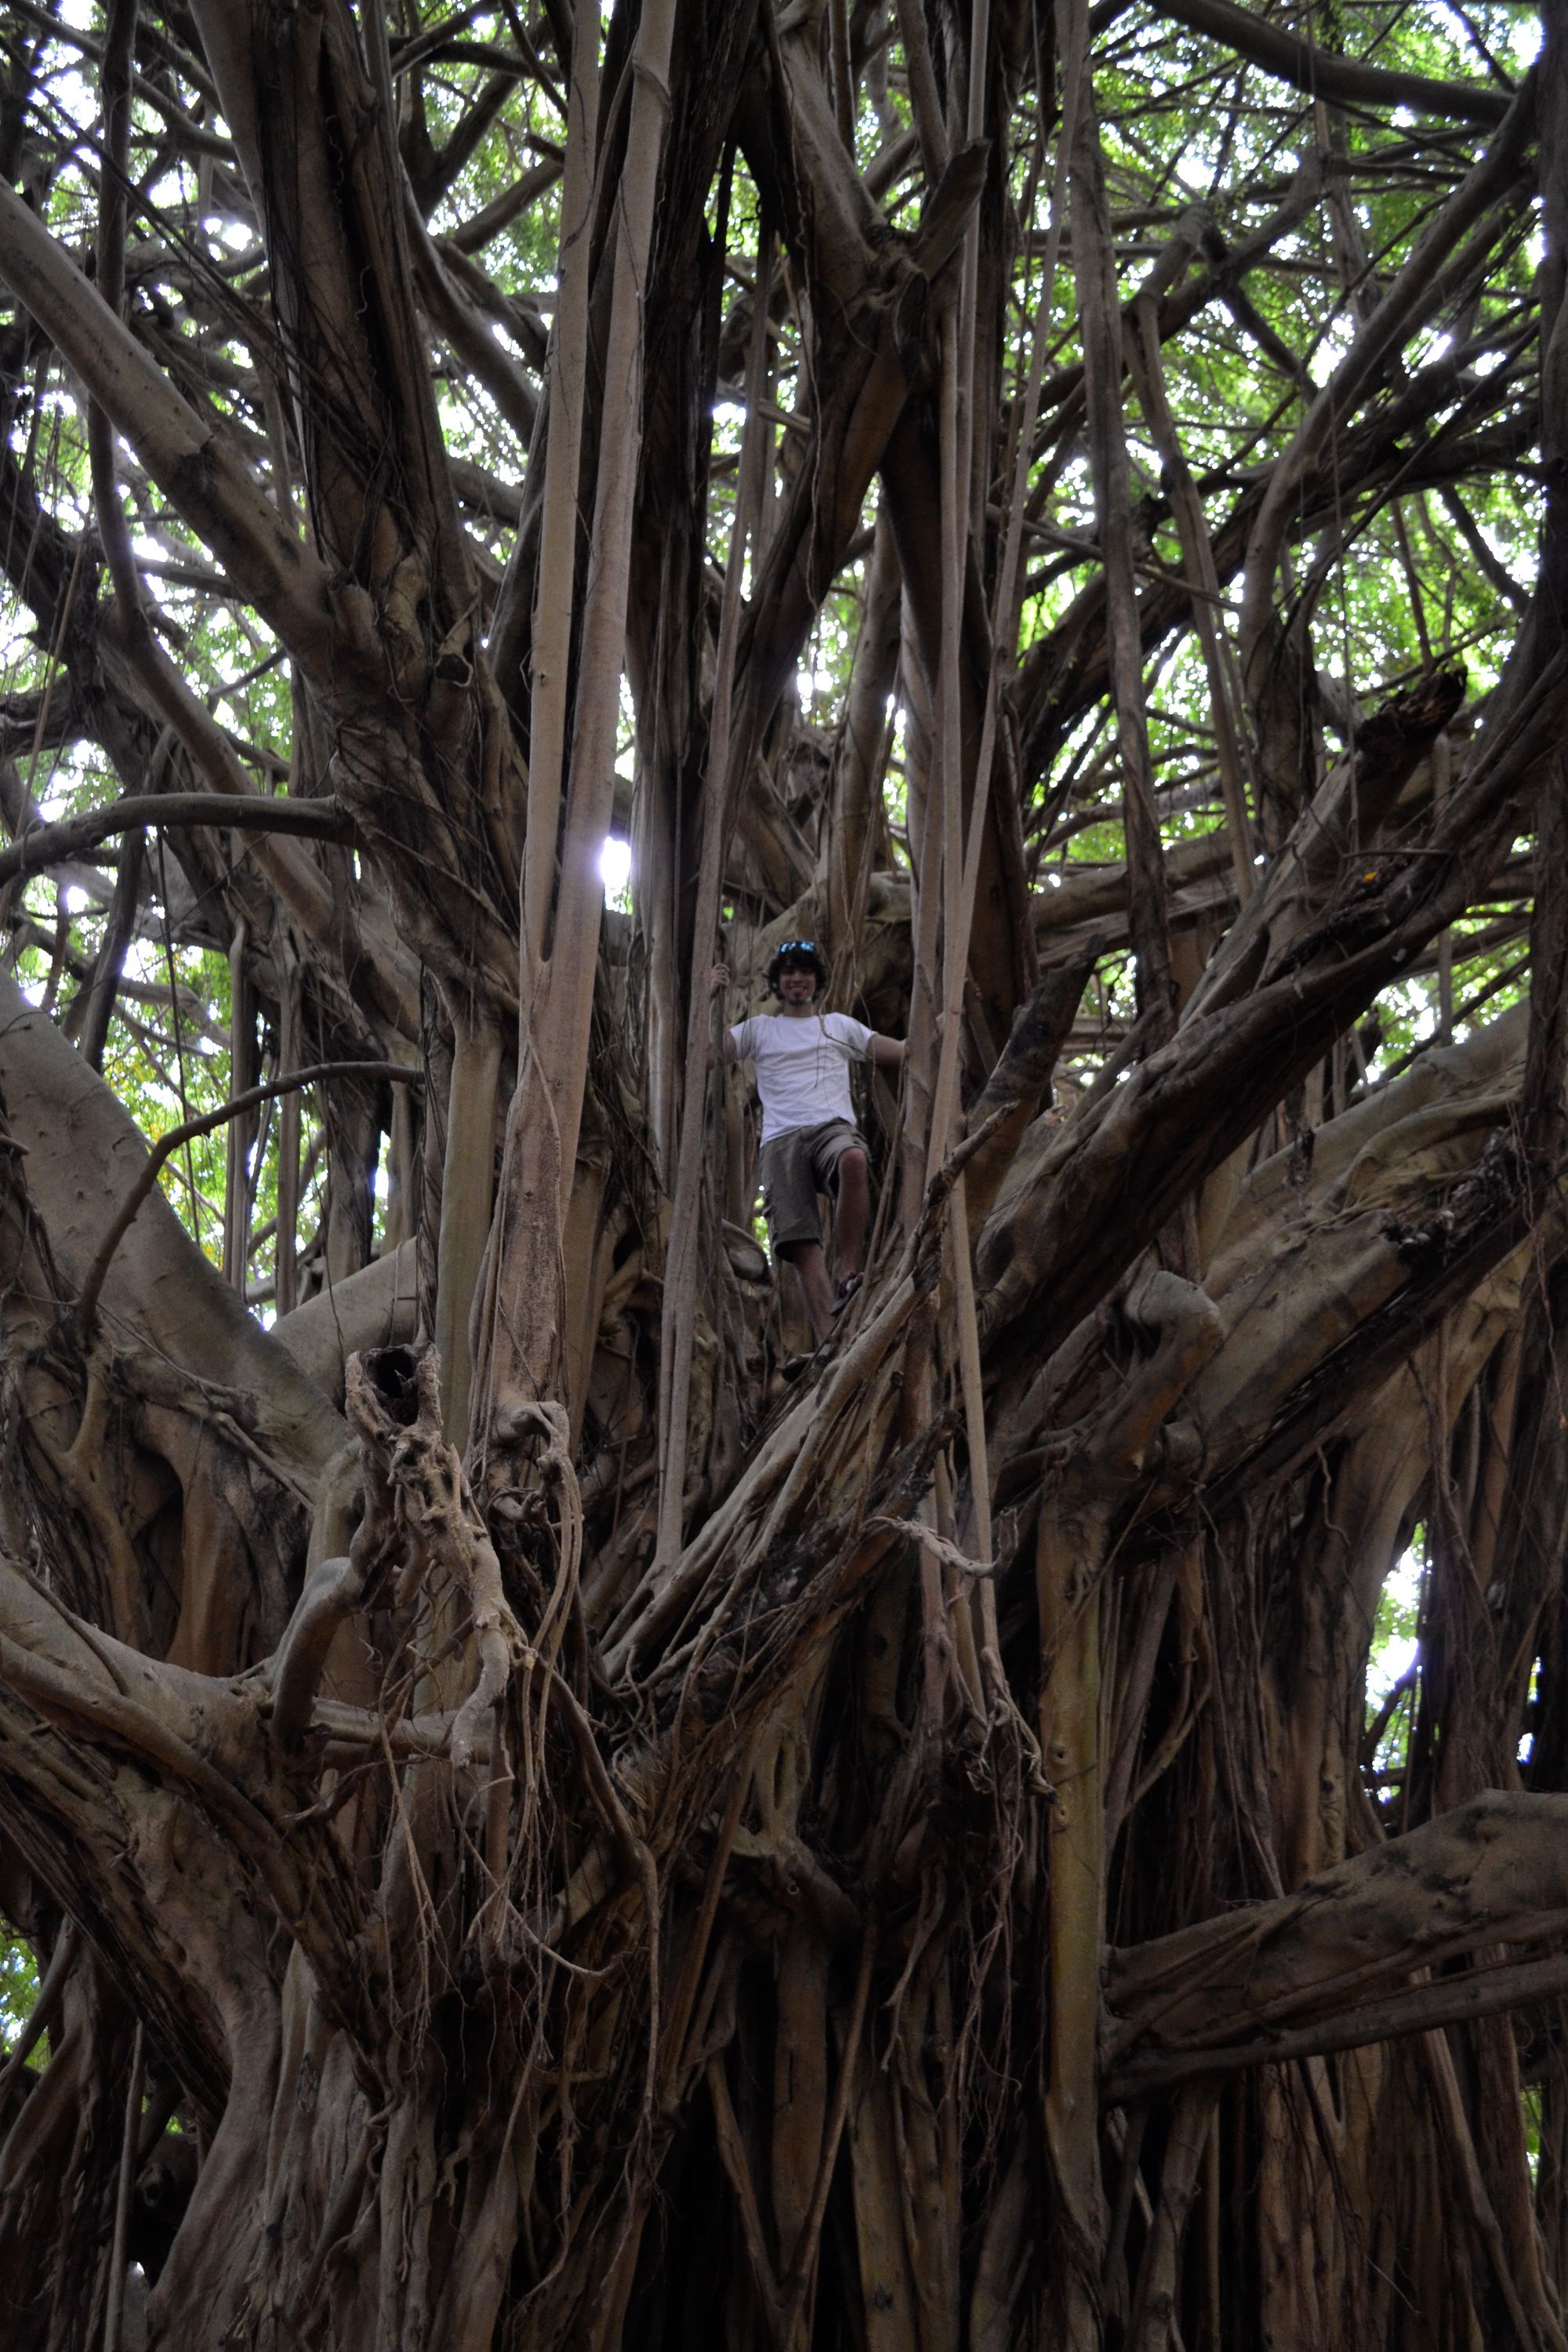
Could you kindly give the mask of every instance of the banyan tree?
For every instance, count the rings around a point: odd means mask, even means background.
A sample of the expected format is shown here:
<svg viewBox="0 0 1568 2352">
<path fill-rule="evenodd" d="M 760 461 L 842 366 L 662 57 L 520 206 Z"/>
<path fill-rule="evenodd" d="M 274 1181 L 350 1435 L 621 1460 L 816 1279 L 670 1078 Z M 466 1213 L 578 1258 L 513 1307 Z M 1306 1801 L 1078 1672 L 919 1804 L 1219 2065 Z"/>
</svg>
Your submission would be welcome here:
<svg viewBox="0 0 1568 2352">
<path fill-rule="evenodd" d="M 1564 2352 L 1568 2324 L 1568 12 L 1452 0 L 11 0 L 0 26 L 0 2339 L 10 2352 Z M 909 1043 L 904 1069 L 863 1074 L 875 1213 L 865 1286 L 815 1350 L 755 1217 L 756 1110 L 718 1030 L 761 1008 L 774 947 L 818 940 L 838 1007 Z"/>
</svg>

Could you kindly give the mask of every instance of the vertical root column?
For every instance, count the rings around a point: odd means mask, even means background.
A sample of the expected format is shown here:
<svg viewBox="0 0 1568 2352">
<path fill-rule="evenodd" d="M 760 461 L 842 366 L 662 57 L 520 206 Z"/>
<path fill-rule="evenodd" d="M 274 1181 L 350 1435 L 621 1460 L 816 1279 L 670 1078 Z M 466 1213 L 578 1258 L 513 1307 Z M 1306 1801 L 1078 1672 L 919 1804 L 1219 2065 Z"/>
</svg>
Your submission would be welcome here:
<svg viewBox="0 0 1568 2352">
<path fill-rule="evenodd" d="M 1049 1842 L 1047 2140 L 1060 2200 L 1061 2259 L 1057 2290 L 1058 2342 L 1065 2352 L 1088 2352 L 1100 2341 L 1100 2276 L 1107 2229 L 1099 2149 L 1098 2057 L 1104 1876 L 1100 1748 L 1100 1601 L 1096 1580 L 1100 1530 L 1048 1507 L 1041 1515 L 1036 1566 L 1041 1651 L 1040 1736 L 1045 1771 L 1055 1788 L 1055 1805 Z"/>
</svg>

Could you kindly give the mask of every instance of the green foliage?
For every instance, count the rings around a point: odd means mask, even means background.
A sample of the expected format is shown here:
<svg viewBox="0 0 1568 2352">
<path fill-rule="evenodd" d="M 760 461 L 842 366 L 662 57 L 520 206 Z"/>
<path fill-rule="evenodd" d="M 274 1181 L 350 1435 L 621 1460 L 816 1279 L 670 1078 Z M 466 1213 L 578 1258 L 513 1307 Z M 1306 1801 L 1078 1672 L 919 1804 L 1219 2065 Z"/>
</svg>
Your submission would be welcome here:
<svg viewBox="0 0 1568 2352">
<path fill-rule="evenodd" d="M 1365 1722 L 1368 1739 L 1376 1735 L 1367 1764 L 1375 1795 L 1397 1789 L 1405 1770 L 1420 1670 L 1419 1637 L 1426 1563 L 1425 1528 L 1418 1527 L 1413 1534 L 1409 1547 L 1390 1570 L 1380 1591 L 1370 1645 L 1365 1680 Z"/>
<path fill-rule="evenodd" d="M 1523 2084 L 1520 2093 L 1526 2162 L 1532 2185 L 1538 2180 L 1542 2148 L 1542 2102 L 1540 2084 Z"/>
<path fill-rule="evenodd" d="M 13 2048 L 36 2003 L 38 1988 L 37 1968 L 30 1947 L 0 1919 L 0 2060 L 5 2051 Z M 26 2063 L 40 2071 L 47 2062 L 49 2036 L 42 2033 Z"/>
</svg>

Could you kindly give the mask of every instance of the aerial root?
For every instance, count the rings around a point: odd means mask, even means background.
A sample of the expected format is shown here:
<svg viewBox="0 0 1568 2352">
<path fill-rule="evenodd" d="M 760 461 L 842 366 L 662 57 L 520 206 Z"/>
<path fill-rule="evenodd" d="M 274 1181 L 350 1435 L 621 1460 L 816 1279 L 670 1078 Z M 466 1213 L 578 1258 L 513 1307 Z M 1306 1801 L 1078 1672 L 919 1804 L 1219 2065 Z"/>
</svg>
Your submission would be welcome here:
<svg viewBox="0 0 1568 2352">
<path fill-rule="evenodd" d="M 367 1351 L 351 1358 L 346 1373 L 346 1410 L 368 1453 L 383 1465 L 392 1505 L 392 1543 L 407 1550 L 398 1599 L 403 1600 L 438 1566 L 468 1599 L 479 1658 L 479 1678 L 453 1720 L 447 1749 L 453 1765 L 461 1769 L 473 1757 L 479 1727 L 530 1652 L 523 1633 L 505 1597 L 499 1560 L 469 1488 L 458 1450 L 447 1438 L 440 1419 L 438 1352 L 427 1346 Z"/>
</svg>

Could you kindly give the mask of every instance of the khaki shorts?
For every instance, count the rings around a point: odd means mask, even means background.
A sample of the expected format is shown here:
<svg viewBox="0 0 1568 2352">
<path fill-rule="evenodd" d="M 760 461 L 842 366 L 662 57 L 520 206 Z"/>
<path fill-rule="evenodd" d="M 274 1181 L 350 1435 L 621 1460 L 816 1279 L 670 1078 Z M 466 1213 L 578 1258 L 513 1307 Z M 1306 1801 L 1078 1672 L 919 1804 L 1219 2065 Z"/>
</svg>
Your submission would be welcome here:
<svg viewBox="0 0 1568 2352">
<path fill-rule="evenodd" d="M 775 1252 L 799 1243 L 822 1243 L 817 1194 L 836 1189 L 837 1162 L 845 1150 L 866 1148 L 864 1138 L 854 1125 L 845 1120 L 833 1120 L 813 1127 L 788 1130 L 764 1146 L 760 1156 L 759 1170 L 771 1243 Z"/>
</svg>

